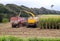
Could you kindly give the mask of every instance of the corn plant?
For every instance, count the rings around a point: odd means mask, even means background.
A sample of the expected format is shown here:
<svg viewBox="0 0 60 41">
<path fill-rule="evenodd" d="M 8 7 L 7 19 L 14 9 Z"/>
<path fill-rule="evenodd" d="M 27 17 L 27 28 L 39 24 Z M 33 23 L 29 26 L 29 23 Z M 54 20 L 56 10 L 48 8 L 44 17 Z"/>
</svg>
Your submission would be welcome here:
<svg viewBox="0 0 60 41">
<path fill-rule="evenodd" d="M 39 18 L 39 22 L 40 28 L 52 28 L 53 29 L 58 28 L 59 30 L 60 26 L 60 16 L 58 15 L 52 15 L 54 16 L 50 15 L 51 16 L 47 15 L 48 16 L 44 15 L 46 16 L 42 16 Z"/>
</svg>

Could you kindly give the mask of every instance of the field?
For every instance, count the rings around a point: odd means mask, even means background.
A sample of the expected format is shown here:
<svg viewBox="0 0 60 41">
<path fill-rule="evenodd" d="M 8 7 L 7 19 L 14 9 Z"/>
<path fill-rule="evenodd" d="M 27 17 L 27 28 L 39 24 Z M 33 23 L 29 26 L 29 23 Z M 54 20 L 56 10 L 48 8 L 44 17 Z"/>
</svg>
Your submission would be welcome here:
<svg viewBox="0 0 60 41">
<path fill-rule="evenodd" d="M 60 29 L 41 29 L 41 26 L 37 27 L 39 28 L 28 28 L 24 27 L 16 28 L 12 28 L 10 23 L 0 23 L 0 36 L 5 36 L 5 35 L 9 36 L 9 35 L 13 36 L 24 37 L 60 37 Z M 42 19 L 51 17 L 60 18 L 60 15 L 48 15 L 50 16 L 46 15 L 42 15 L 38 17 L 40 17 L 40 19 L 44 18 Z M 43 28 L 44 26 L 45 25 L 42 26 Z M 40 24 L 39 23 L 39 25 L 40 25 Z"/>
<path fill-rule="evenodd" d="M 40 21 L 39 25 L 40 27 L 44 29 L 44 28 L 47 29 L 47 28 L 50 29 L 60 29 L 60 15 L 40 15 L 39 18 L 39 23 Z"/>
</svg>

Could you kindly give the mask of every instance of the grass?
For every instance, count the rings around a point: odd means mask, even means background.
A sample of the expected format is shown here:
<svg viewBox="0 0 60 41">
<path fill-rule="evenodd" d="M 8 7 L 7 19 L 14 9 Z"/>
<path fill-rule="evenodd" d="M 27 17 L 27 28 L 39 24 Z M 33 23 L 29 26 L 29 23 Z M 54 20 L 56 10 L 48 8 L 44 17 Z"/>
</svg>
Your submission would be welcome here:
<svg viewBox="0 0 60 41">
<path fill-rule="evenodd" d="M 31 38 L 33 37 L 29 38 L 23 38 L 10 36 L 2 36 L 1 38 L 0 36 L 0 41 L 60 41 L 60 38 Z"/>
</svg>

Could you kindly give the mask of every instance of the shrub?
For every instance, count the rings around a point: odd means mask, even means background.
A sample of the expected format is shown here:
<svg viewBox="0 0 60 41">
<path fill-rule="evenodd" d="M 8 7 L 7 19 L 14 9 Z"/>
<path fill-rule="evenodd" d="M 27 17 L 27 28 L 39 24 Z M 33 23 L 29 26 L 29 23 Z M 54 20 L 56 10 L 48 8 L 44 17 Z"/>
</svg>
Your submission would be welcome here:
<svg viewBox="0 0 60 41">
<path fill-rule="evenodd" d="M 6 18 L 3 18 L 2 22 L 5 23 L 10 21 Z"/>
</svg>

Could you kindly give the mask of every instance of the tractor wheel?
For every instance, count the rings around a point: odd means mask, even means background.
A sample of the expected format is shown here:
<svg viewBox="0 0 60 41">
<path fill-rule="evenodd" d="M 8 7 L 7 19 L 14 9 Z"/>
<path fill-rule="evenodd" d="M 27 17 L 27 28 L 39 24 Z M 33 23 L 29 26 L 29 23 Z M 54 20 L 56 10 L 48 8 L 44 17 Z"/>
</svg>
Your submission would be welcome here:
<svg viewBox="0 0 60 41">
<path fill-rule="evenodd" d="M 37 24 L 34 24 L 33 27 L 36 28 L 37 26 Z"/>
<path fill-rule="evenodd" d="M 27 28 L 36 28 L 37 26 L 37 24 L 31 25 L 27 24 Z"/>
<path fill-rule="evenodd" d="M 20 26 L 20 24 L 17 24 L 17 28 L 21 27 Z"/>
</svg>

